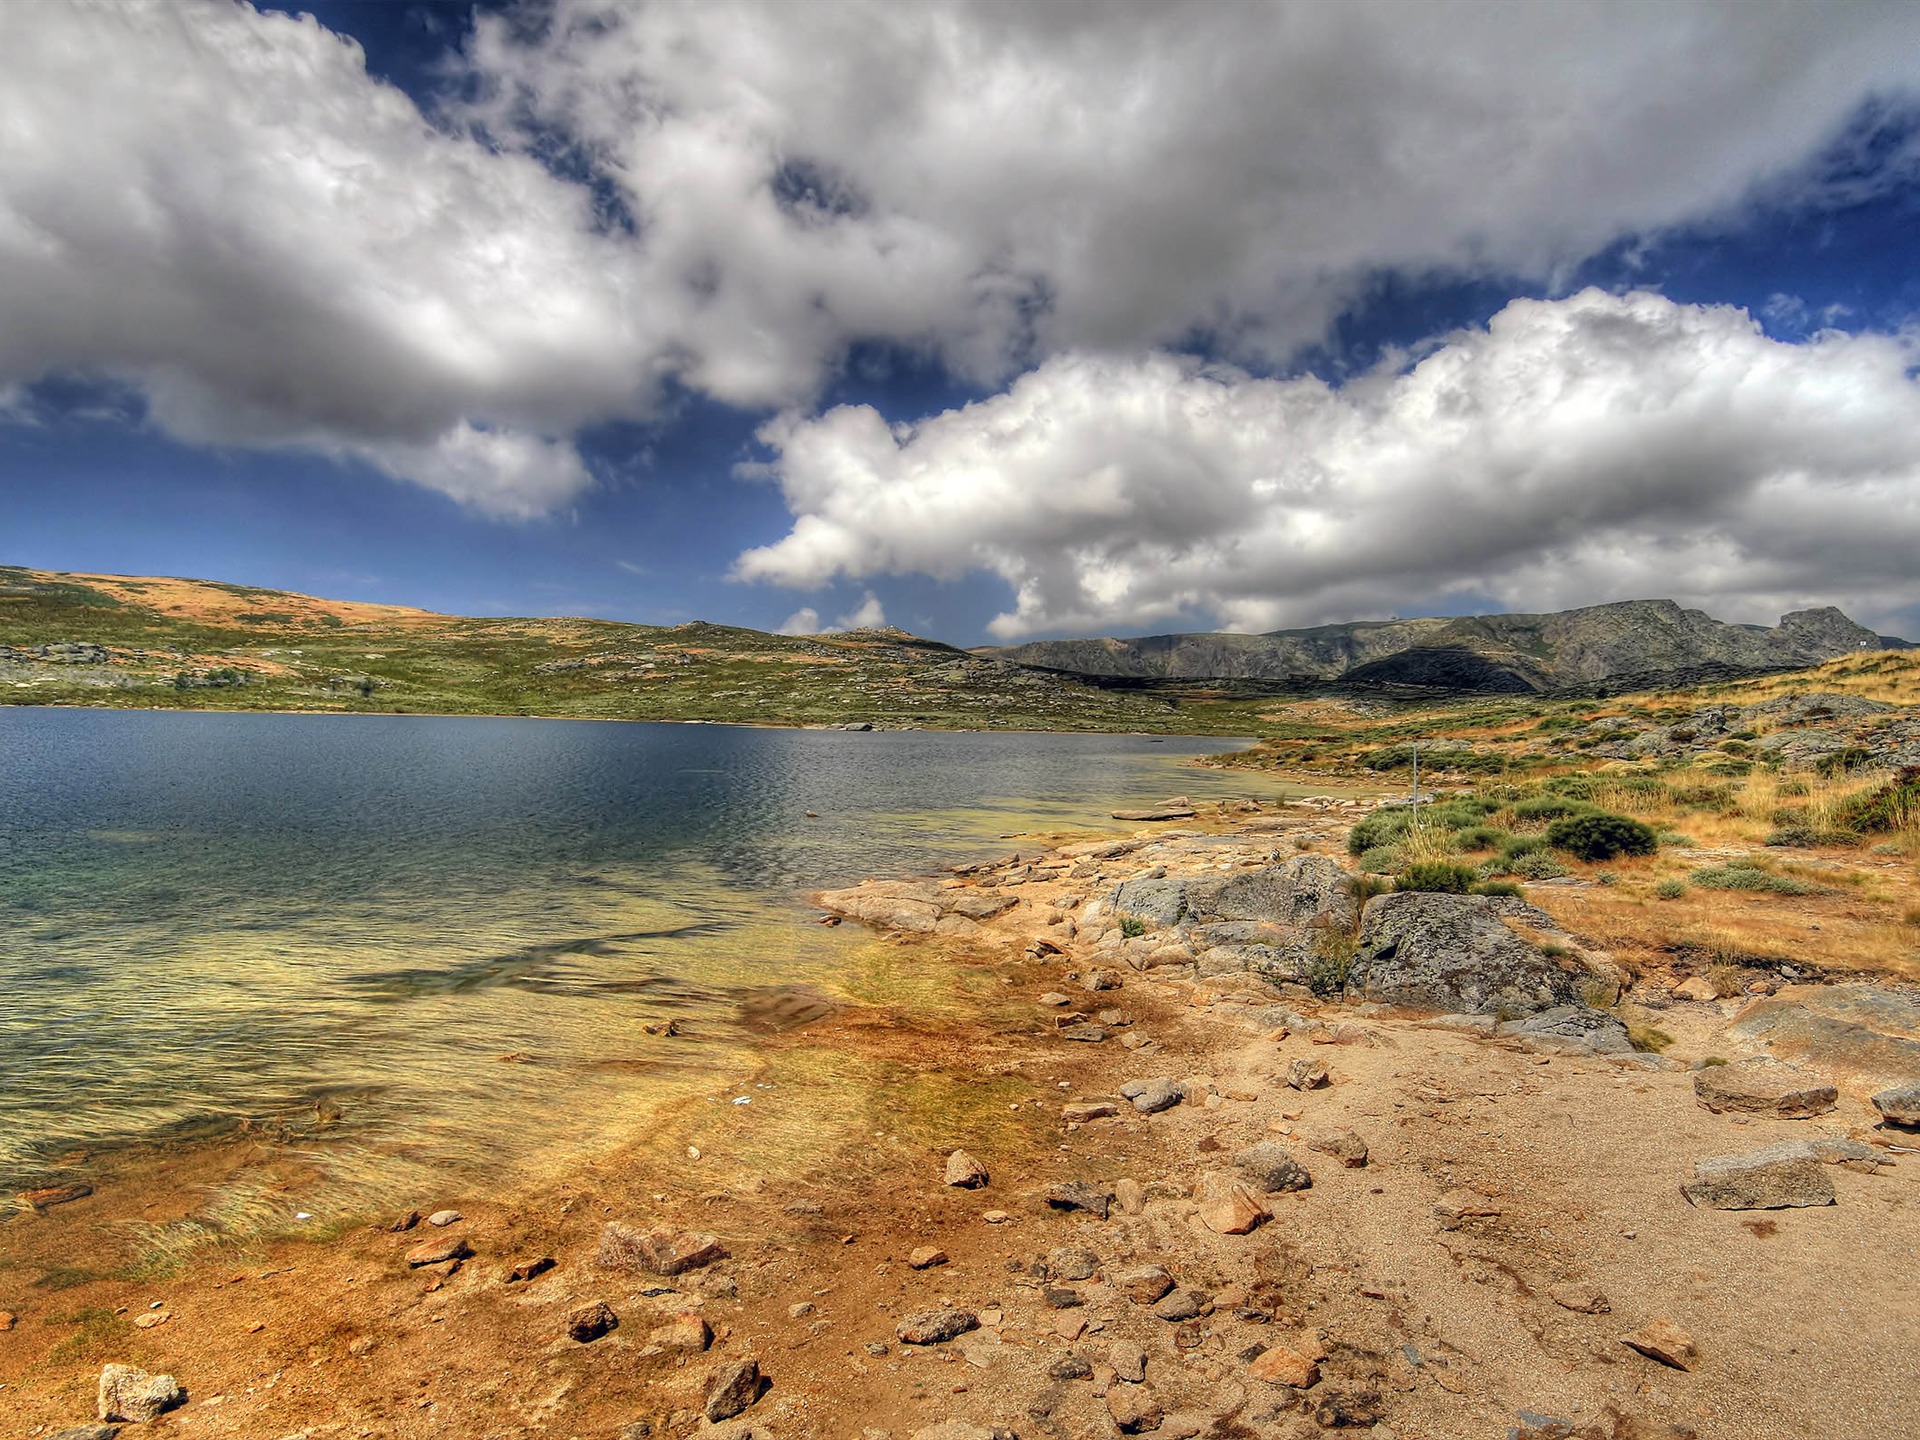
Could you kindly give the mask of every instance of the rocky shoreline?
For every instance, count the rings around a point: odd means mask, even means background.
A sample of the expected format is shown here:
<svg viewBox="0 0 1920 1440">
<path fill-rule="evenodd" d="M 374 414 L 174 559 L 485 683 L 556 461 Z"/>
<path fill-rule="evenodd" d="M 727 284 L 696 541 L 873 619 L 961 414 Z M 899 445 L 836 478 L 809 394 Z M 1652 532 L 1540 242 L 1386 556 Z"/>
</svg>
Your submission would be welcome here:
<svg viewBox="0 0 1920 1440">
<path fill-rule="evenodd" d="M 334 1240 L 204 1256 L 162 1279 L 97 1281 L 77 1292 L 109 1319 L 75 1323 L 25 1280 L 1 1282 L 0 1400 L 26 1436 L 109 1434 L 122 1397 L 171 1396 L 128 1432 L 218 1436 L 691 1436 L 981 1440 L 997 1436 L 1422 1437 L 1862 1437 L 1901 1433 L 1920 1394 L 1919 1303 L 1898 1274 L 1920 1247 L 1920 1096 L 1920 1020 L 1911 991 L 1861 983 L 1718 1001 L 1686 974 L 1629 969 L 1524 898 L 1366 892 L 1337 860 L 1354 804 L 1311 800 L 1285 807 L 1207 806 L 1181 827 L 1037 848 L 937 879 L 873 882 L 820 897 L 827 918 L 874 926 L 891 965 L 951 973 L 966 999 L 937 1018 L 853 1004 L 767 1040 L 765 1069 L 546 1193 L 416 1211 Z M 84 1198 L 25 1218 L 71 1246 L 85 1238 Z M 1658 1014 L 1665 1053 L 1637 1049 L 1625 1014 Z"/>
</svg>

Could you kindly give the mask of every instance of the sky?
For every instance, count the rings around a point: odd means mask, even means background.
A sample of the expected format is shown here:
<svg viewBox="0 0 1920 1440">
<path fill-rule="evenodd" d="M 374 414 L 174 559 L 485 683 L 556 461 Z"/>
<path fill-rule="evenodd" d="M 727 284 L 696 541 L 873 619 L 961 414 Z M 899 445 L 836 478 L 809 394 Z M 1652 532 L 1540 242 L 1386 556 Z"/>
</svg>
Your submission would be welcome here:
<svg viewBox="0 0 1920 1440">
<path fill-rule="evenodd" d="M 0 6 L 0 562 L 60 570 L 187 575 L 469 614 L 578 614 L 657 624 L 697 618 L 794 632 L 888 623 L 967 646 L 1056 636 L 1281 627 L 1396 615 L 1529 611 L 1664 595 L 1744 623 L 1831 603 L 1887 634 L 1920 632 L 1920 9 L 1901 0 L 1569 0 L 1525 6 L 1469 0 L 922 0 L 518 0 L 490 3 L 71 0 Z"/>
</svg>

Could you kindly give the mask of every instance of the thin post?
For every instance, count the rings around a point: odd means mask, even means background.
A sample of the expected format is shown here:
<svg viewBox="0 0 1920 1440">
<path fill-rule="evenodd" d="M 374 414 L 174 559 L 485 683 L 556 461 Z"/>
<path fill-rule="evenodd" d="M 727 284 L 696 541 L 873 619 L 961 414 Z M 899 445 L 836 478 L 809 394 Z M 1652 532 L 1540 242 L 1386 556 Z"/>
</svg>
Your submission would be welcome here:
<svg viewBox="0 0 1920 1440">
<path fill-rule="evenodd" d="M 1419 776 L 1418 743 L 1417 739 L 1411 742 L 1412 758 L 1412 820 L 1414 825 L 1418 826 L 1419 816 L 1418 808 L 1419 798 Z"/>
</svg>

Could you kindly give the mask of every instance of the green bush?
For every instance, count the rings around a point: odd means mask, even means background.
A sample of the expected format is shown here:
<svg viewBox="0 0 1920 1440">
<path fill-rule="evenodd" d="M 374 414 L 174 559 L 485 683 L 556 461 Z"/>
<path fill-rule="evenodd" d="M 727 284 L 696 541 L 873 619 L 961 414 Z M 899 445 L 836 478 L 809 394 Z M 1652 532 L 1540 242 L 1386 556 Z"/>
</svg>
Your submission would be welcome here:
<svg viewBox="0 0 1920 1440">
<path fill-rule="evenodd" d="M 1306 966 L 1305 982 L 1311 993 L 1322 998 L 1330 998 L 1344 993 L 1355 965 L 1356 943 L 1352 936 L 1335 930 L 1322 930 L 1315 934 L 1312 955 Z"/>
<path fill-rule="evenodd" d="M 1542 795 L 1518 802 L 1514 807 L 1515 816 L 1524 820 L 1551 820 L 1596 812 L 1596 807 L 1585 801 L 1556 795 Z"/>
<path fill-rule="evenodd" d="M 1499 850 L 1512 838 L 1507 832 L 1494 826 L 1484 825 L 1473 825 L 1456 832 L 1463 849 L 1471 851 Z"/>
<path fill-rule="evenodd" d="M 1547 844 L 1588 861 L 1606 860 L 1619 856 L 1652 855 L 1658 850 L 1657 834 L 1650 826 L 1629 817 L 1605 813 L 1594 813 L 1567 817 L 1551 824 L 1546 833 Z"/>
<path fill-rule="evenodd" d="M 1348 837 L 1348 853 L 1362 857 L 1369 851 L 1397 840 L 1411 825 L 1413 812 L 1411 807 L 1403 806 L 1395 808 L 1383 808 L 1372 811 L 1355 824 Z"/>
<path fill-rule="evenodd" d="M 1801 895 L 1816 893 L 1817 887 L 1787 876 L 1777 875 L 1752 865 L 1730 864 L 1695 870 L 1690 877 L 1693 884 L 1710 889 Z"/>
<path fill-rule="evenodd" d="M 1470 867 L 1443 861 L 1429 861 L 1410 864 L 1398 875 L 1396 885 L 1397 890 L 1439 893 L 1465 894 L 1476 880 L 1476 872 Z"/>
<path fill-rule="evenodd" d="M 1686 882 L 1674 877 L 1661 879 L 1654 887 L 1653 894 L 1661 900 L 1672 900 L 1682 898 L 1687 890 Z"/>
<path fill-rule="evenodd" d="M 1119 925 L 1123 936 L 1130 938 L 1136 938 L 1146 935 L 1148 927 L 1145 921 L 1135 916 L 1128 915 L 1120 917 Z"/>
<path fill-rule="evenodd" d="M 1471 888 L 1470 893 L 1480 895 L 1501 897 L 1522 898 L 1523 892 L 1520 886 L 1509 881 L 1497 880 L 1485 880 L 1475 883 Z"/>
<path fill-rule="evenodd" d="M 1380 845 L 1369 849 L 1358 858 L 1361 871 L 1376 875 L 1389 875 L 1398 871 L 1405 860 L 1404 852 L 1398 845 Z"/>
<path fill-rule="evenodd" d="M 1696 842 L 1689 836 L 1682 832 L 1670 830 L 1658 832 L 1657 839 L 1660 846 L 1668 848 L 1696 848 Z"/>
<path fill-rule="evenodd" d="M 1789 824 L 1772 831 L 1762 843 L 1770 847 L 1807 848 L 1859 846 L 1863 839 L 1857 832 L 1842 830 L 1823 830 L 1803 824 Z"/>
<path fill-rule="evenodd" d="M 1543 835 L 1515 837 L 1501 847 L 1501 856 L 1504 861 L 1510 862 L 1524 855 L 1545 852 L 1548 848 L 1547 842 Z"/>
<path fill-rule="evenodd" d="M 1875 790 L 1853 798 L 1843 805 L 1835 818 L 1839 827 L 1867 834 L 1891 832 L 1902 828 L 1920 811 L 1920 766 L 1908 766 L 1902 768 L 1892 780 Z"/>
<path fill-rule="evenodd" d="M 1536 881 L 1560 877 L 1568 873 L 1565 867 L 1555 860 L 1543 849 L 1521 854 L 1508 862 L 1508 872 L 1525 880 Z"/>
</svg>

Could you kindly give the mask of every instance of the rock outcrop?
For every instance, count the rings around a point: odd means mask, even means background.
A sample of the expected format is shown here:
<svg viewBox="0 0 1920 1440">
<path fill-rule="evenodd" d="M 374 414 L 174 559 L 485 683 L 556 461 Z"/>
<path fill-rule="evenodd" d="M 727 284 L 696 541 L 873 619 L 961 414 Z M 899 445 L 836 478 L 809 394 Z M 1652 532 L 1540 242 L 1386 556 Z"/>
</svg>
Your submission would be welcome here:
<svg viewBox="0 0 1920 1440">
<path fill-rule="evenodd" d="M 1616 979 L 1579 951 L 1544 912 L 1511 898 L 1417 892 L 1395 892 L 1373 898 L 1365 908 L 1349 988 L 1374 1001 L 1445 1014 L 1530 1015 L 1560 1007 L 1584 1006 L 1594 988 L 1607 989 Z M 1568 942 L 1536 941 L 1520 933 L 1522 929 Z"/>
</svg>

